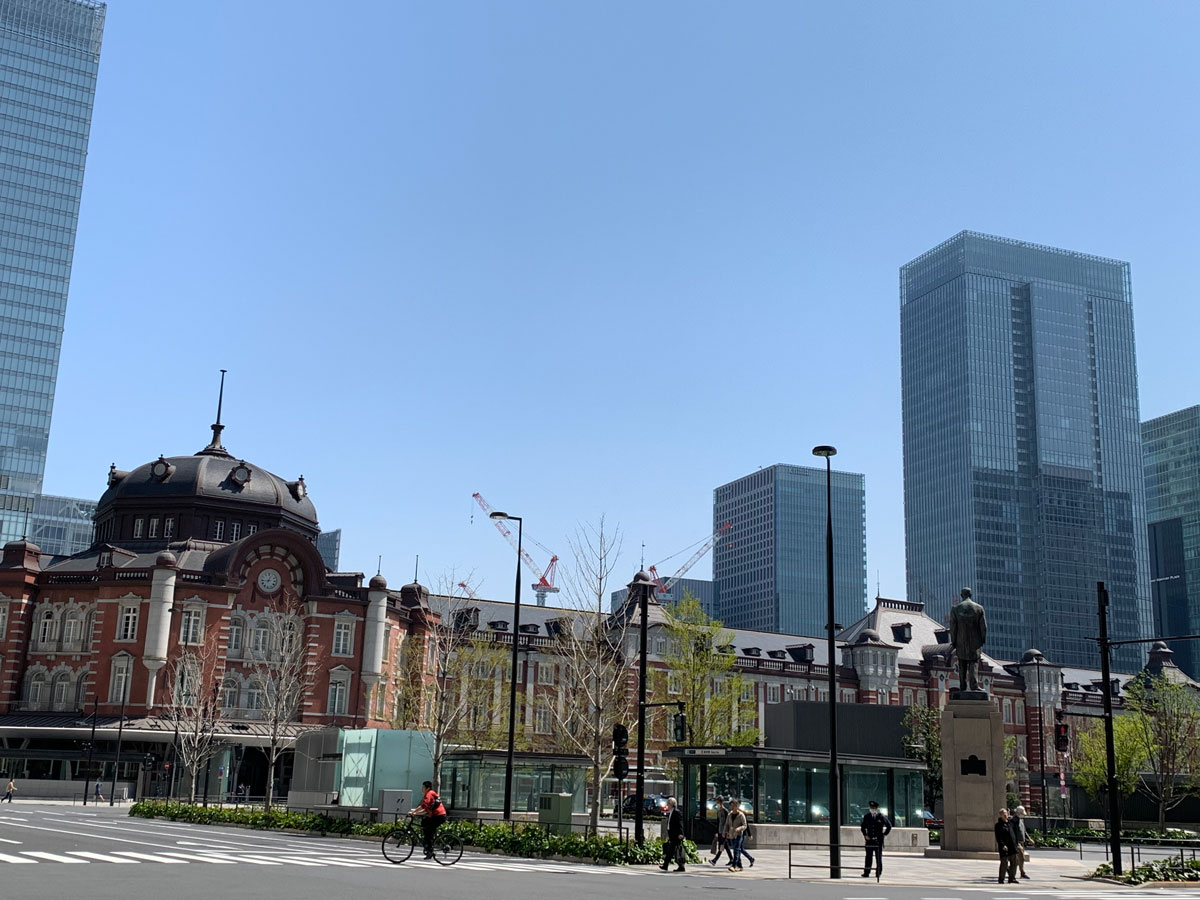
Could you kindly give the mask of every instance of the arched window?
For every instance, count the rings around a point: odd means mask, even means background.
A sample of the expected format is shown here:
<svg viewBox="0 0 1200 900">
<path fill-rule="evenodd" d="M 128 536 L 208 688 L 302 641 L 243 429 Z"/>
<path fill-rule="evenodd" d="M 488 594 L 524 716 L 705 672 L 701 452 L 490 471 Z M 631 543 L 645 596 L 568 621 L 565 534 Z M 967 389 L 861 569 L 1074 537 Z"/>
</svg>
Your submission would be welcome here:
<svg viewBox="0 0 1200 900">
<path fill-rule="evenodd" d="M 55 619 L 53 610 L 47 609 L 42 614 L 39 622 L 38 641 L 42 647 L 50 646 L 55 641 Z"/>
<path fill-rule="evenodd" d="M 27 691 L 26 695 L 27 707 L 31 709 L 40 709 L 45 698 L 46 678 L 45 673 L 40 671 L 32 674 L 29 679 L 27 686 Z"/>
<path fill-rule="evenodd" d="M 109 703 L 118 704 L 129 699 L 129 684 L 132 672 L 132 657 L 123 653 L 113 657 L 110 666 L 109 695 Z"/>
<path fill-rule="evenodd" d="M 262 683 L 256 680 L 250 684 L 247 694 L 247 702 L 246 706 L 248 710 L 260 710 L 266 707 L 266 695 Z"/>
<path fill-rule="evenodd" d="M 51 698 L 52 708 L 57 711 L 67 710 L 70 706 L 70 702 L 72 694 L 70 689 L 71 685 L 70 677 L 65 673 L 61 673 L 56 675 L 52 683 Z"/>
<path fill-rule="evenodd" d="M 241 656 L 243 643 L 243 637 L 245 625 L 244 621 L 241 617 L 233 616 L 230 621 L 228 636 L 228 655 L 232 657 L 237 657 Z"/>
<path fill-rule="evenodd" d="M 63 640 L 64 646 L 73 648 L 78 646 L 81 640 L 82 634 L 82 620 L 78 612 L 70 612 L 66 617 L 64 621 L 63 632 Z"/>
<path fill-rule="evenodd" d="M 237 680 L 233 678 L 228 678 L 222 683 L 221 694 L 222 709 L 227 712 L 231 712 L 238 708 L 240 692 L 240 686 Z"/>
</svg>

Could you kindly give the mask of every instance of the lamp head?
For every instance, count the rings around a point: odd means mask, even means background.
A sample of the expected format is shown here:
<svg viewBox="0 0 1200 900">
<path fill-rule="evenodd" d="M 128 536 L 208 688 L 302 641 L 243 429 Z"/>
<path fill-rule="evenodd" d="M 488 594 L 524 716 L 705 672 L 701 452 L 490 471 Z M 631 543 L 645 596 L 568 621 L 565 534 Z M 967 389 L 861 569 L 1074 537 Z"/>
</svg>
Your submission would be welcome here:
<svg viewBox="0 0 1200 900">
<path fill-rule="evenodd" d="M 814 456 L 829 458 L 836 455 L 837 451 L 835 447 L 828 445 L 819 445 L 813 448 L 812 452 Z"/>
<path fill-rule="evenodd" d="M 488 515 L 492 519 L 508 519 L 509 515 L 505 512 L 501 511 L 493 511 Z"/>
</svg>

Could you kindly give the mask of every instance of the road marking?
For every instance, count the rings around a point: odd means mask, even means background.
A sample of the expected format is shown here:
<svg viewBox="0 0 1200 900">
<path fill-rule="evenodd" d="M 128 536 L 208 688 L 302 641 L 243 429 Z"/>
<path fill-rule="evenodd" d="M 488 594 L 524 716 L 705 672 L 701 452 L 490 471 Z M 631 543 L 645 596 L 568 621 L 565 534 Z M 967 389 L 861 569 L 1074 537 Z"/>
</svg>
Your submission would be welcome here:
<svg viewBox="0 0 1200 900">
<path fill-rule="evenodd" d="M 139 860 L 125 859 L 123 858 L 90 851 L 68 851 L 71 855 L 76 856 L 85 857 L 91 860 L 121 864 L 140 864 Z"/>
<path fill-rule="evenodd" d="M 235 860 L 221 858 L 214 856 L 211 857 L 198 854 L 194 854 L 165 850 L 160 852 L 160 855 L 171 857 L 177 857 L 185 860 L 198 861 L 216 864 L 236 864 Z"/>
<path fill-rule="evenodd" d="M 36 864 L 36 860 L 28 859 L 22 857 L 9 855 L 0 853 L 0 861 L 16 864 Z"/>
<path fill-rule="evenodd" d="M 127 857 L 161 863 L 172 864 L 188 864 L 183 860 L 169 858 L 133 851 L 114 851 L 114 853 L 120 856 Z"/>
<path fill-rule="evenodd" d="M 249 862 L 254 864 L 276 866 L 282 864 L 273 860 L 263 859 L 252 856 L 238 856 L 237 859 L 240 862 Z"/>
<path fill-rule="evenodd" d="M 0 838 L 0 842 L 11 844 L 15 844 L 18 845 L 22 843 L 22 842 L 15 840 Z"/>
<path fill-rule="evenodd" d="M 324 867 L 327 863 L 292 857 L 285 857 L 281 856 L 276 858 L 280 863 L 289 864 L 293 864 L 302 866 L 319 867 Z"/>
<path fill-rule="evenodd" d="M 60 855 L 42 851 L 20 851 L 24 855 L 62 863 L 85 864 L 87 860 L 77 859 L 72 857 Z"/>
<path fill-rule="evenodd" d="M 324 857 L 310 857 L 314 861 L 324 865 L 347 867 L 367 867 L 371 865 L 377 865 L 379 863 L 363 861 L 363 862 L 343 860 Z M 391 863 L 384 863 L 384 865 L 390 867 Z"/>
</svg>

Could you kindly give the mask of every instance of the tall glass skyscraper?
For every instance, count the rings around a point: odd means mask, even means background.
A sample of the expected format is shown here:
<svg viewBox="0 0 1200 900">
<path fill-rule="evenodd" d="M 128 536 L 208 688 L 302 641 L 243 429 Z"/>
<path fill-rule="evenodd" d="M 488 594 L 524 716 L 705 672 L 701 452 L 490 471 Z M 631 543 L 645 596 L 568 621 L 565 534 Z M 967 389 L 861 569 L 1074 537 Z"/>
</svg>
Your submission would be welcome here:
<svg viewBox="0 0 1200 900">
<path fill-rule="evenodd" d="M 1142 431 L 1151 568 L 1150 572 L 1155 634 L 1164 636 L 1200 634 L 1200 405 L 1192 407 L 1143 422 Z M 1180 642 L 1171 646 L 1176 664 L 1194 678 L 1200 677 L 1200 649 L 1195 642 Z"/>
<path fill-rule="evenodd" d="M 944 615 L 966 585 L 989 612 L 988 653 L 1015 660 L 1026 648 L 1039 647 L 1054 664 L 1094 667 L 1098 662 L 1096 584 L 1104 580 L 1110 595 L 1110 630 L 1114 638 L 1147 637 L 1151 621 L 1145 507 L 1129 266 L 1125 262 L 964 231 L 901 268 L 902 399 L 908 599 L 925 602 L 934 616 Z M 1141 650 L 1121 653 L 1122 665 L 1137 664 Z"/>
<path fill-rule="evenodd" d="M 105 4 L 91 0 L 0 0 L 0 353 L 0 543 L 25 536 L 42 485 L 105 14 Z"/>
<path fill-rule="evenodd" d="M 713 566 L 718 618 L 729 627 L 808 636 L 823 636 L 827 619 L 826 556 L 826 468 L 775 464 L 717 488 L 714 492 L 714 531 L 727 522 L 733 524 L 726 537 L 715 545 Z M 865 512 L 864 475 L 833 471 L 831 479 L 835 566 L 835 612 L 840 624 L 848 625 L 860 618 L 866 607 Z"/>
</svg>

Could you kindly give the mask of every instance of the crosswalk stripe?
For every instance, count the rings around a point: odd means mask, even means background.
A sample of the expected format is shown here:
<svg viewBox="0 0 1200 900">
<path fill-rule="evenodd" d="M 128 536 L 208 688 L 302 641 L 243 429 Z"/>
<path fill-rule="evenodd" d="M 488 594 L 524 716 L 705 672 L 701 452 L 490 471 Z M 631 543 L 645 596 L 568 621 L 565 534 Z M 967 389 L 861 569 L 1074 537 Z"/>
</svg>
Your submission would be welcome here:
<svg viewBox="0 0 1200 900">
<path fill-rule="evenodd" d="M 273 860 L 244 855 L 240 855 L 236 858 L 239 862 L 242 861 L 249 862 L 253 864 L 276 866 L 282 864 Z"/>
<path fill-rule="evenodd" d="M 0 861 L 16 864 L 36 864 L 36 860 L 0 853 Z"/>
<path fill-rule="evenodd" d="M 366 867 L 377 864 L 371 861 L 372 863 L 328 858 L 326 857 L 309 857 L 314 861 L 324 865 L 347 867 Z M 386 863 L 389 868 L 391 863 Z"/>
<path fill-rule="evenodd" d="M 71 855 L 83 857 L 92 860 L 121 864 L 140 864 L 140 861 L 88 851 L 68 851 Z"/>
<path fill-rule="evenodd" d="M 197 861 L 215 864 L 236 864 L 235 860 L 213 856 L 211 857 L 203 855 L 172 851 L 160 851 L 161 855 L 172 857 L 177 857 L 184 860 Z"/>
<path fill-rule="evenodd" d="M 43 851 L 19 851 L 24 855 L 57 862 L 65 863 L 84 864 L 87 860 L 77 859 L 72 857 L 55 854 Z"/>
<path fill-rule="evenodd" d="M 304 859 L 293 857 L 275 857 L 280 863 L 314 867 L 323 867 L 328 864 L 324 862 Z"/>
<path fill-rule="evenodd" d="M 175 859 L 148 854 L 135 851 L 112 851 L 117 855 L 124 857 L 128 857 L 167 864 L 188 864 L 183 860 Z"/>
</svg>

